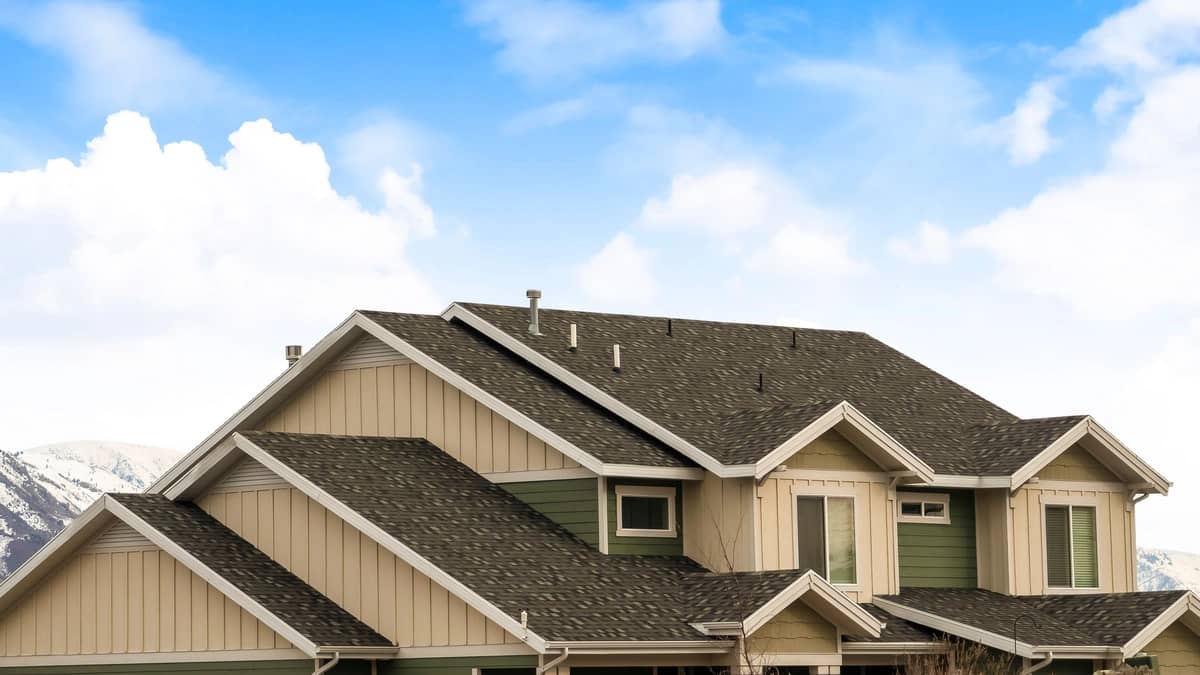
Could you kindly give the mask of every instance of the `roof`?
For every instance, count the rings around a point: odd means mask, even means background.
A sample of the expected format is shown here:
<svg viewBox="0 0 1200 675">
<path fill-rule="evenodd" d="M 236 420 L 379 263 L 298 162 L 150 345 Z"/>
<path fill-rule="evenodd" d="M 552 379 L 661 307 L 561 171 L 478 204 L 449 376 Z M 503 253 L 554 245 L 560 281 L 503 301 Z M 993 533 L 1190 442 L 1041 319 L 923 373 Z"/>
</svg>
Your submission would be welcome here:
<svg viewBox="0 0 1200 675">
<path fill-rule="evenodd" d="M 361 311 L 363 315 L 443 365 L 496 397 L 604 463 L 664 467 L 694 467 L 694 463 L 606 410 L 576 393 L 463 324 L 448 322 L 437 316 Z"/>
<path fill-rule="evenodd" d="M 801 576 L 800 570 L 782 570 L 778 571 L 723 573 L 699 573 L 688 576 L 682 590 L 688 622 L 743 622 L 762 606 L 786 590 Z"/>
<path fill-rule="evenodd" d="M 672 319 L 668 336 L 667 318 L 556 310 L 540 310 L 540 337 L 527 332 L 528 308 L 466 303 L 458 305 L 606 393 L 640 412 L 725 465 L 760 459 L 797 431 L 807 418 L 829 409 L 829 402 L 848 401 L 939 473 L 977 476 L 975 456 L 963 451 L 962 435 L 974 426 L 1017 422 L 1017 417 L 865 333 L 705 321 Z M 611 367 L 611 345 L 621 344 L 622 368 L 618 375 Z M 566 349 L 569 324 L 577 324 L 578 350 Z M 747 425 L 756 431 L 751 439 L 741 432 Z"/>
<path fill-rule="evenodd" d="M 999 423 L 975 425 L 967 429 L 962 436 L 963 445 L 975 458 L 975 471 L 982 475 L 998 476 L 1011 474 L 1022 468 L 1055 441 L 1086 419 L 1086 415 L 1008 421 Z"/>
<path fill-rule="evenodd" d="M 393 647 L 393 643 L 307 584 L 248 542 L 191 503 L 177 503 L 161 495 L 143 494 L 110 494 L 112 498 L 159 533 L 183 549 L 219 576 L 256 601 L 269 612 L 319 647 Z"/>
<path fill-rule="evenodd" d="M 1119 649 L 1188 593 L 1185 591 L 1137 592 L 1111 594 L 1010 596 L 979 589 L 953 589 L 909 588 L 896 595 L 875 598 L 888 613 L 896 613 L 889 603 L 926 613 L 999 636 L 1011 647 L 1014 641 L 1036 646 L 1108 647 Z"/>
<path fill-rule="evenodd" d="M 878 638 L 866 636 L 857 636 L 843 635 L 843 641 L 854 643 L 914 643 L 935 642 L 940 639 L 934 632 L 917 624 L 913 623 L 892 615 L 872 604 L 866 603 L 861 606 L 885 626 Z"/>
</svg>

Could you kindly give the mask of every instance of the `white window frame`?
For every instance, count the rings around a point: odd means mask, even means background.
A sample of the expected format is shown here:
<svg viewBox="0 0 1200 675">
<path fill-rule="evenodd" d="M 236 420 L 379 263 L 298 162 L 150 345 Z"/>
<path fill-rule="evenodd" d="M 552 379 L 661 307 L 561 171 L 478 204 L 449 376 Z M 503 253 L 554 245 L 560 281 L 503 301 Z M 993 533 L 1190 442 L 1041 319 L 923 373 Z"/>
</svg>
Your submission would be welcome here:
<svg viewBox="0 0 1200 675">
<path fill-rule="evenodd" d="M 855 532 L 854 540 L 855 552 L 855 583 L 829 582 L 844 591 L 862 591 L 867 585 L 864 555 L 870 555 L 868 514 L 864 510 L 863 499 L 853 487 L 825 487 L 794 485 L 791 489 L 792 536 L 793 544 L 793 561 L 799 560 L 799 549 L 797 503 L 797 497 L 824 497 L 826 503 L 824 508 L 825 514 L 826 570 L 828 575 L 829 564 L 828 527 L 828 511 L 827 502 L 828 498 L 848 498 L 852 500 Z"/>
<path fill-rule="evenodd" d="M 617 485 L 614 488 L 616 496 L 616 536 L 637 537 L 677 538 L 676 514 L 676 488 L 671 486 Z M 665 498 L 667 502 L 667 518 L 668 528 L 663 530 L 651 529 L 623 528 L 623 500 L 624 496 L 656 498 Z"/>
<path fill-rule="evenodd" d="M 944 493 L 897 492 L 897 522 L 904 523 L 938 524 L 951 525 L 950 494 Z M 943 515 L 931 517 L 924 515 L 924 505 L 931 503 L 943 505 Z M 904 503 L 920 503 L 922 507 L 922 515 L 904 515 L 903 510 Z"/>
<path fill-rule="evenodd" d="M 1106 549 L 1107 543 L 1104 530 L 1101 525 L 1102 512 L 1099 499 L 1090 497 L 1060 496 L 1043 495 L 1041 501 L 1042 581 L 1046 594 L 1090 594 L 1106 592 L 1104 581 L 1108 570 L 1105 557 L 1102 553 Z M 1098 584 L 1093 587 L 1075 586 L 1074 567 L 1074 543 L 1071 510 L 1076 507 L 1091 507 L 1095 513 L 1095 538 L 1097 549 L 1097 562 Z M 1071 586 L 1051 586 L 1049 582 L 1047 545 L 1048 541 L 1046 517 L 1048 506 L 1068 507 L 1069 559 Z"/>
</svg>

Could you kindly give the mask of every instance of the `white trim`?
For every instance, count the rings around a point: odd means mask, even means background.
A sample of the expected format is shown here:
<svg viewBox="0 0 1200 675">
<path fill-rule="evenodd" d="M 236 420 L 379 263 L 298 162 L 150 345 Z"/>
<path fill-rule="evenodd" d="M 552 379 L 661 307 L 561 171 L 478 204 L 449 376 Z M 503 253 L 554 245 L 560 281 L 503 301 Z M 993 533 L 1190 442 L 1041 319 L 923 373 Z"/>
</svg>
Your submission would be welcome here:
<svg viewBox="0 0 1200 675">
<path fill-rule="evenodd" d="M 605 463 L 601 473 L 606 476 L 617 477 L 657 479 L 699 481 L 703 480 L 706 473 L 704 469 L 696 467 L 669 467 L 615 464 Z"/>
<path fill-rule="evenodd" d="M 800 468 L 792 468 L 781 465 L 767 475 L 769 479 L 797 480 L 820 480 L 827 481 L 888 483 L 892 480 L 893 476 L 885 472 Z"/>
<path fill-rule="evenodd" d="M 312 499 L 333 512 L 351 526 L 370 537 L 416 569 L 519 638 L 541 653 L 546 652 L 546 641 L 490 602 L 394 537 L 326 492 L 303 476 L 275 458 L 240 433 L 234 433 L 234 440 L 238 448 L 264 464 Z"/>
<path fill-rule="evenodd" d="M 791 526 L 793 545 L 793 560 L 799 561 L 799 549 L 797 497 L 822 497 L 824 502 L 826 574 L 829 570 L 828 497 L 851 499 L 854 513 L 855 579 L 853 583 L 831 583 L 841 591 L 862 591 L 866 587 L 865 574 L 866 561 L 861 554 L 870 551 L 870 527 L 868 507 L 858 495 L 856 488 L 843 486 L 827 486 L 793 485 L 790 490 Z"/>
<path fill-rule="evenodd" d="M 598 507 L 599 552 L 606 554 L 609 552 L 609 545 L 607 503 L 607 479 L 602 476 L 597 479 Z"/>
<path fill-rule="evenodd" d="M 1119 474 L 1124 467 L 1126 475 L 1132 474 L 1147 484 L 1154 491 L 1165 496 L 1173 484 L 1153 469 L 1142 459 L 1121 443 L 1090 416 L 1086 417 L 1014 473 L 1011 480 L 1011 489 L 1015 490 L 1022 486 L 1069 448 L 1081 441 L 1092 446 L 1084 448 L 1110 470 Z M 1115 466 L 1103 456 L 1097 456 L 1096 450 L 1109 453 L 1109 459 L 1117 461 L 1121 466 Z"/>
<path fill-rule="evenodd" d="M 634 655 L 669 654 L 715 654 L 727 653 L 733 645 L 734 641 L 699 640 L 697 641 L 572 641 L 566 642 L 558 641 L 546 643 L 549 650 L 568 648 L 572 656 L 625 654 Z"/>
<path fill-rule="evenodd" d="M 909 523 L 947 525 L 952 524 L 950 497 L 949 493 L 933 493 L 896 491 L 897 511 L 896 521 L 900 523 Z M 944 508 L 941 516 L 929 516 L 924 514 L 925 504 L 939 504 Z M 903 510 L 904 503 L 919 504 L 923 515 L 904 515 Z"/>
<path fill-rule="evenodd" d="M 838 588 L 810 569 L 769 601 L 761 606 L 742 622 L 746 635 L 750 636 L 796 600 L 802 600 L 836 626 L 852 634 L 877 638 L 885 626 Z M 815 608 L 805 598 L 810 593 L 824 604 Z M 832 613 L 846 620 L 841 622 L 828 616 Z"/>
<path fill-rule="evenodd" d="M 886 655 L 893 654 L 899 655 L 906 654 L 938 654 L 948 652 L 948 647 L 946 643 L 937 641 L 921 642 L 844 642 L 842 644 L 842 654 L 849 655 L 882 654 Z"/>
<path fill-rule="evenodd" d="M 1179 620 L 1187 616 L 1191 616 L 1193 623 L 1200 622 L 1200 597 L 1194 592 L 1188 591 L 1182 597 L 1146 626 L 1121 647 L 1123 657 L 1128 658 L 1138 654 L 1167 628 Z"/>
<path fill-rule="evenodd" d="M 1007 476 L 978 476 L 943 474 L 937 474 L 932 481 L 912 485 L 916 487 L 952 488 L 986 489 L 997 488 L 1010 488 L 1012 484 L 1011 478 Z"/>
<path fill-rule="evenodd" d="M 481 476 L 494 483 L 501 484 L 553 480 L 563 480 L 593 478 L 597 478 L 596 474 L 583 467 L 574 468 L 526 471 L 486 473 Z"/>
<path fill-rule="evenodd" d="M 526 645 L 510 643 L 497 645 L 473 645 L 426 647 L 399 647 L 396 659 L 417 658 L 484 657 L 489 656 L 531 656 L 537 653 Z"/>
<path fill-rule="evenodd" d="M 616 497 L 616 536 L 624 537 L 677 538 L 676 508 L 677 490 L 675 486 L 656 486 L 615 484 L 614 489 Z M 661 499 L 667 499 L 667 519 L 668 527 L 664 529 L 647 529 L 627 528 L 623 527 L 623 500 L 625 496 Z"/>
<path fill-rule="evenodd" d="M 231 662 L 304 659 L 310 657 L 300 650 L 292 648 L 273 648 L 275 649 L 211 651 L 119 653 L 104 654 L 54 655 L 3 657 L 0 661 L 0 669 L 12 667 L 111 665 L 131 664 Z"/>
</svg>

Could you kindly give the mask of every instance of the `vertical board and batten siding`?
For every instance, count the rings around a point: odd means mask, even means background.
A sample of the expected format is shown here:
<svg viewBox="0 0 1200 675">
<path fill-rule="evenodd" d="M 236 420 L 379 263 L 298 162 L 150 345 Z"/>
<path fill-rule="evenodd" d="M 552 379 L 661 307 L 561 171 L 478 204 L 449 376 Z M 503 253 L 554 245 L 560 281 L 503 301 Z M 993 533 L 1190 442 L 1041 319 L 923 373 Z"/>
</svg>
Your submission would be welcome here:
<svg viewBox="0 0 1200 675">
<path fill-rule="evenodd" d="M 967 490 L 919 490 L 906 488 L 901 492 L 950 494 L 950 522 L 945 524 L 902 522 L 897 523 L 899 550 L 900 587 L 977 588 L 977 570 L 975 512 L 974 492 Z"/>
<path fill-rule="evenodd" d="M 417 364 L 411 363 L 373 338 L 377 344 L 358 342 L 337 362 L 317 376 L 260 425 L 262 429 L 287 432 L 424 438 L 481 474 L 575 468 L 580 465 Z M 391 352 L 381 356 L 379 346 Z"/>
<path fill-rule="evenodd" d="M 683 511 L 682 528 L 687 534 L 683 540 L 684 555 L 713 571 L 755 571 L 754 479 L 750 478 L 723 479 L 706 472 L 702 481 L 687 481 L 683 483 Z"/>
<path fill-rule="evenodd" d="M 310 585 L 386 637 L 405 647 L 491 645 L 520 642 L 504 629 L 350 525 L 299 490 L 285 484 L 264 468 L 244 466 L 258 463 L 246 457 L 196 502 L 200 507 Z M 227 478 L 259 475 L 259 485 L 244 485 L 245 481 Z"/>
<path fill-rule="evenodd" d="M 658 555 L 677 556 L 684 555 L 684 545 L 685 529 L 683 519 L 683 502 L 681 481 L 664 481 L 609 478 L 607 482 L 606 503 L 608 530 L 608 554 L 625 555 Z M 616 487 L 619 485 L 631 485 L 669 487 L 675 489 L 675 511 L 676 537 L 643 537 L 617 536 L 618 521 Z"/>
<path fill-rule="evenodd" d="M 1180 675 L 1200 673 L 1200 637 L 1180 622 L 1175 622 L 1149 643 L 1143 652 L 1158 657 L 1159 675 Z"/>
<path fill-rule="evenodd" d="M 290 648 L 290 643 L 176 560 L 124 524 L 118 524 L 95 537 L 6 610 L 0 625 L 0 657 L 209 652 L 219 661 L 219 652 Z"/>
<path fill-rule="evenodd" d="M 505 483 L 499 485 L 505 490 L 569 531 L 593 547 L 599 547 L 599 511 L 597 479 L 593 478 Z"/>
<path fill-rule="evenodd" d="M 789 569 L 795 566 L 795 531 L 793 487 L 814 488 L 826 487 L 853 491 L 856 507 L 856 532 L 859 578 L 854 590 L 846 590 L 849 596 L 860 602 L 868 602 L 874 594 L 896 593 L 896 551 L 897 545 L 894 510 L 894 494 L 889 491 L 888 479 L 881 469 L 837 432 L 830 431 L 811 443 L 785 462 L 788 477 L 778 478 L 771 475 L 757 489 L 758 509 L 756 538 L 761 570 Z M 824 478 L 831 471 L 878 473 L 878 480 L 844 480 Z M 810 472 L 811 477 L 795 478 L 801 471 Z"/>
<path fill-rule="evenodd" d="M 981 489 L 975 491 L 976 552 L 977 560 L 977 581 L 979 588 L 1000 593 L 1009 593 L 1011 588 L 1010 573 L 1012 562 L 1009 552 L 1009 529 L 1012 523 L 1008 516 L 1009 508 L 1007 487 L 998 489 Z"/>
</svg>

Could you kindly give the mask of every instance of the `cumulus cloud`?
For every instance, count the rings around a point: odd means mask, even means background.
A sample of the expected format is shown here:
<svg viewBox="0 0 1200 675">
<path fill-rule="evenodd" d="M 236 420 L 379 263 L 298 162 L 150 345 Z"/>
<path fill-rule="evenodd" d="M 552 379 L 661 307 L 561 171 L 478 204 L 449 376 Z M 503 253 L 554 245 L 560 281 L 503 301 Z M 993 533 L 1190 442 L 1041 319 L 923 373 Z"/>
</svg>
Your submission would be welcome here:
<svg viewBox="0 0 1200 675">
<path fill-rule="evenodd" d="M 1058 59 L 1061 64 L 1074 68 L 1096 67 L 1123 72 L 1158 72 L 1175 66 L 1180 56 L 1200 52 L 1200 4 L 1190 0 L 1144 0 L 1139 3 L 1107 18 L 1100 25 L 1084 34 L 1075 46 L 1063 52 Z"/>
<path fill-rule="evenodd" d="M 712 235 L 732 235 L 764 224 L 772 207 L 771 180 L 761 171 L 749 166 L 730 165 L 702 174 L 684 173 L 673 177 L 668 193 L 662 197 L 652 197 L 644 205 L 638 222 L 644 226 L 686 230 L 699 230 Z"/>
<path fill-rule="evenodd" d="M 836 282 L 861 275 L 868 268 L 851 254 L 850 235 L 812 229 L 789 223 L 776 231 L 764 247 L 752 254 L 748 261 L 749 266 L 780 276 L 805 278 L 827 282 Z"/>
<path fill-rule="evenodd" d="M 953 253 L 953 242 L 950 233 L 942 226 L 929 222 L 922 222 L 914 233 L 907 237 L 891 237 L 887 244 L 889 252 L 896 257 L 915 264 L 945 264 L 951 260 Z"/>
<path fill-rule="evenodd" d="M 12 5 L 0 9 L 0 28 L 6 28 L 33 44 L 60 54 L 70 66 L 75 94 L 83 101 L 104 112 L 123 107 L 152 111 L 250 99 L 244 89 L 191 55 L 177 42 L 152 32 L 127 6 L 94 2 L 68 2 L 33 5 Z"/>
<path fill-rule="evenodd" d="M 1121 135 L 1111 145 L 1106 165 L 1101 171 L 1047 188 L 1024 206 L 1008 210 L 967 234 L 967 242 L 991 252 L 1000 266 L 1000 279 L 1012 286 L 1065 301 L 1091 316 L 1127 317 L 1158 307 L 1200 305 L 1200 230 L 1196 216 L 1200 208 L 1200 119 L 1193 113 L 1200 105 L 1200 67 L 1185 67 L 1153 80 Z"/>
<path fill-rule="evenodd" d="M 476 0 L 468 5 L 467 19 L 493 41 L 501 45 L 499 60 L 503 67 L 524 76 L 538 79 L 575 76 L 637 61 L 678 62 L 719 47 L 726 38 L 718 0 L 661 0 L 637 2 L 616 10 L 575 0 Z"/>
<path fill-rule="evenodd" d="M 657 286 L 653 273 L 653 253 L 637 244 L 631 235 L 622 232 L 615 235 L 605 246 L 578 269 L 578 280 L 584 292 L 593 299 L 606 302 L 618 302 L 632 304 L 644 304 L 655 296 Z"/>
<path fill-rule="evenodd" d="M 1047 129 L 1052 115 L 1063 105 L 1056 93 L 1056 81 L 1045 80 L 1034 83 L 1017 103 L 1013 113 L 987 127 L 995 139 L 1007 147 L 1010 160 L 1017 165 L 1029 164 L 1036 161 L 1052 148 L 1055 140 Z"/>
</svg>

